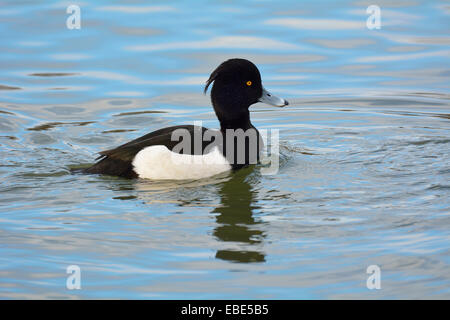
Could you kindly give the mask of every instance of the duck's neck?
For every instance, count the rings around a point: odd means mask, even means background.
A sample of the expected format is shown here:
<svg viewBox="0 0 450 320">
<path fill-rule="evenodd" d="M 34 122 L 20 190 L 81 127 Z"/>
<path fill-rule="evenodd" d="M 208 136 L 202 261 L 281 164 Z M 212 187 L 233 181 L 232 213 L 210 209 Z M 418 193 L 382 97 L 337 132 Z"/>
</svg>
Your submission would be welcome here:
<svg viewBox="0 0 450 320">
<path fill-rule="evenodd" d="M 244 131 L 250 128 L 254 128 L 250 120 L 250 115 L 248 110 L 247 110 L 231 117 L 226 117 L 219 115 L 218 116 L 219 121 L 220 123 L 221 131 L 224 131 L 223 132 L 228 129 L 243 129 Z"/>
<path fill-rule="evenodd" d="M 222 152 L 232 166 L 233 169 L 238 169 L 250 164 L 254 164 L 259 162 L 259 154 L 263 144 L 261 137 L 257 129 L 251 124 L 249 112 L 247 109 L 246 111 L 239 114 L 231 118 L 227 118 L 219 117 L 220 125 L 223 139 Z"/>
</svg>

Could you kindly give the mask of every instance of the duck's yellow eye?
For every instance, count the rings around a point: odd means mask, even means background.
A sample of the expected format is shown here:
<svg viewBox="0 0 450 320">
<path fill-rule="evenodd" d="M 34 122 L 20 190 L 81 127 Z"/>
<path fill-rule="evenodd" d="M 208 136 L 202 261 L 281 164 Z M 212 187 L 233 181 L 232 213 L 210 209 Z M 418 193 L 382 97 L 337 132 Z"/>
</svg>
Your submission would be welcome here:
<svg viewBox="0 0 450 320">
<path fill-rule="evenodd" d="M 251 81 L 247 81 L 246 84 L 247 86 L 251 86 L 252 84 L 252 82 Z"/>
</svg>

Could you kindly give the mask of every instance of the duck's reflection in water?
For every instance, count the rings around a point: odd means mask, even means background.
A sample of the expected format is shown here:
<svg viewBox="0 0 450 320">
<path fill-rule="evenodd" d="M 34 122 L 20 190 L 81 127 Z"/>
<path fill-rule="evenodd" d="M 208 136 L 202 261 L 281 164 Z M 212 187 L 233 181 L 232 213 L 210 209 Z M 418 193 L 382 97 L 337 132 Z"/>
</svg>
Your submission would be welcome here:
<svg viewBox="0 0 450 320">
<path fill-rule="evenodd" d="M 214 236 L 221 241 L 225 242 L 229 242 L 233 249 L 228 249 L 218 250 L 216 254 L 216 258 L 229 261 L 245 263 L 252 262 L 265 262 L 265 254 L 253 248 L 259 247 L 264 238 L 264 232 L 257 228 L 261 223 L 256 220 L 253 216 L 253 210 L 258 208 L 254 204 L 256 196 L 256 192 L 252 187 L 248 179 L 252 169 L 246 168 L 234 173 L 231 179 L 222 183 L 218 193 L 221 199 L 221 204 L 212 211 L 216 215 L 216 220 L 218 225 L 214 230 Z M 234 249 L 237 247 L 244 247 L 247 249 Z"/>
<path fill-rule="evenodd" d="M 211 211 L 216 217 L 216 224 L 213 234 L 215 238 L 222 242 L 221 247 L 216 254 L 216 258 L 233 262 L 247 263 L 252 262 L 265 262 L 265 255 L 261 250 L 265 236 L 261 228 L 263 223 L 254 218 L 253 211 L 259 209 L 255 205 L 257 190 L 251 180 L 258 178 L 258 172 L 252 168 L 243 168 L 236 172 L 216 176 L 211 178 L 191 181 L 150 181 L 140 180 L 135 182 L 133 187 L 138 193 L 138 198 L 143 200 L 148 204 L 165 204 L 172 203 L 191 210 L 193 205 L 203 204 L 205 197 L 204 193 L 208 193 L 211 202 L 220 197 L 220 203 Z M 217 187 L 217 193 L 211 194 L 211 185 Z"/>
</svg>

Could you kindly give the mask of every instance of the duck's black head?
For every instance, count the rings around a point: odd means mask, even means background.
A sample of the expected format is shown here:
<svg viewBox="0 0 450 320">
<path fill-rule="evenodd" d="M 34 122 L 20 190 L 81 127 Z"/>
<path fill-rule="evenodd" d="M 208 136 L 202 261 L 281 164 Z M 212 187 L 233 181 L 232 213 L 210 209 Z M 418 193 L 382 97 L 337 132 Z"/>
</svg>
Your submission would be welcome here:
<svg viewBox="0 0 450 320">
<path fill-rule="evenodd" d="M 204 91 L 206 92 L 210 84 L 213 83 L 211 94 L 211 100 L 218 118 L 221 123 L 222 127 L 244 128 L 250 125 L 249 110 L 250 105 L 258 102 L 262 102 L 281 107 L 288 105 L 287 101 L 272 95 L 262 86 L 261 76 L 257 67 L 251 62 L 247 60 L 235 58 L 226 61 L 219 65 L 211 74 L 206 84 Z"/>
</svg>

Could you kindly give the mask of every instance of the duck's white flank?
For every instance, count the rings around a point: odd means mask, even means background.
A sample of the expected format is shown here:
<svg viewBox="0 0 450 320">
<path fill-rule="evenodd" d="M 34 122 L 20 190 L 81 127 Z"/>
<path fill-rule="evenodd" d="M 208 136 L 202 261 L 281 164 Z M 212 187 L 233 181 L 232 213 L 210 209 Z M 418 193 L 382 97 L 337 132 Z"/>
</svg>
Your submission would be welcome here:
<svg viewBox="0 0 450 320">
<path fill-rule="evenodd" d="M 188 155 L 176 153 L 169 150 L 166 146 L 160 145 L 146 147 L 140 151 L 134 158 L 132 163 L 134 171 L 138 174 L 139 178 L 152 179 L 172 179 L 176 180 L 191 179 L 197 179 L 209 177 L 231 169 L 231 166 L 216 146 L 210 153 L 203 155 Z"/>
</svg>

